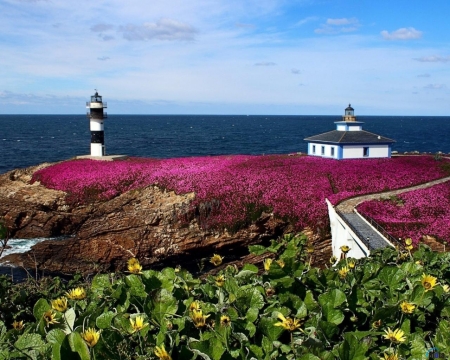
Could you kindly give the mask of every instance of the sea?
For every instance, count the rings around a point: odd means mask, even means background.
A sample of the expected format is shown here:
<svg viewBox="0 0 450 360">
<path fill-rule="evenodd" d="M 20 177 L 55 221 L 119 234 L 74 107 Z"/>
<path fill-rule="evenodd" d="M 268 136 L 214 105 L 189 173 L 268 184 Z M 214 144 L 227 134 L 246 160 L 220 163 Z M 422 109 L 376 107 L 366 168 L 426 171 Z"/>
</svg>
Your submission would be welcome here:
<svg viewBox="0 0 450 360">
<path fill-rule="evenodd" d="M 104 122 L 105 130 L 105 146 L 107 155 L 125 155 L 137 157 L 165 158 L 241 154 L 259 155 L 270 154 L 307 153 L 307 145 L 304 138 L 336 129 L 334 121 L 342 121 L 342 116 L 301 115 L 297 116 L 269 115 L 108 115 Z M 89 119 L 84 115 L 0 115 L 0 174 L 18 168 L 22 168 L 46 162 L 55 162 L 90 153 L 90 140 Z M 450 116 L 357 116 L 357 120 L 363 122 L 363 129 L 395 140 L 391 150 L 401 153 L 407 152 L 450 153 Z M 7 253 L 27 251 L 32 245 L 45 239 L 16 239 Z"/>
</svg>

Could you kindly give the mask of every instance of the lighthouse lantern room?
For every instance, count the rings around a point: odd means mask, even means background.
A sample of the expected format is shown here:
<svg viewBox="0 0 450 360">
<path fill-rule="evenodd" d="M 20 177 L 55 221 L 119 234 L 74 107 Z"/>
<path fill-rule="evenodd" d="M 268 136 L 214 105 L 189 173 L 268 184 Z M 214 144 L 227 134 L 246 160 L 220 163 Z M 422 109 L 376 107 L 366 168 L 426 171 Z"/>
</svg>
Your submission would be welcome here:
<svg viewBox="0 0 450 360">
<path fill-rule="evenodd" d="M 106 102 L 102 102 L 102 96 L 99 95 L 96 90 L 95 95 L 91 96 L 90 102 L 86 102 L 86 107 L 90 109 L 86 116 L 90 119 L 91 145 L 91 156 L 100 157 L 105 156 L 104 129 L 104 119 L 107 118 L 107 113 L 103 111 L 107 106 Z"/>
</svg>

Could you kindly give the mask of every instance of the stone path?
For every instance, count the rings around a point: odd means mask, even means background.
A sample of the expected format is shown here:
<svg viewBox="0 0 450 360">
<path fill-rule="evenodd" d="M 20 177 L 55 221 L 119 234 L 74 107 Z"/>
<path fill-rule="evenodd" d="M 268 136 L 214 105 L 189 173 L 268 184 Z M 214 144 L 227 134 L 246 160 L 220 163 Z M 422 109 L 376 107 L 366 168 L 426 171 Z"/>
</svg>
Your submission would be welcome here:
<svg viewBox="0 0 450 360">
<path fill-rule="evenodd" d="M 422 184 L 406 188 L 378 193 L 358 196 L 345 200 L 335 207 L 336 209 L 347 224 L 369 249 L 379 249 L 388 246 L 388 244 L 385 237 L 381 236 L 378 232 L 358 215 L 355 211 L 357 205 L 365 201 L 389 197 L 410 191 L 427 188 L 445 182 L 450 181 L 450 177 L 442 178 Z"/>
</svg>

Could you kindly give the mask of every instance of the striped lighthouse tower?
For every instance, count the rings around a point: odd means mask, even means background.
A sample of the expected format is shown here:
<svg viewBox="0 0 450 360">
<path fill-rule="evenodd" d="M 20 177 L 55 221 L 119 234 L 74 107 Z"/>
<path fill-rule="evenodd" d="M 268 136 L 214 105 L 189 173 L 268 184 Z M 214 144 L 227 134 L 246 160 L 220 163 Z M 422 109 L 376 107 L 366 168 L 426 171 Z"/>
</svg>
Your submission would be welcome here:
<svg viewBox="0 0 450 360">
<path fill-rule="evenodd" d="M 102 96 L 98 95 L 97 89 L 95 93 L 91 98 L 90 102 L 86 102 L 86 107 L 90 109 L 90 110 L 87 114 L 90 120 L 91 142 L 91 156 L 101 157 L 105 155 L 104 132 L 104 119 L 107 118 L 107 113 L 102 109 L 107 108 L 106 102 L 102 102 Z"/>
</svg>

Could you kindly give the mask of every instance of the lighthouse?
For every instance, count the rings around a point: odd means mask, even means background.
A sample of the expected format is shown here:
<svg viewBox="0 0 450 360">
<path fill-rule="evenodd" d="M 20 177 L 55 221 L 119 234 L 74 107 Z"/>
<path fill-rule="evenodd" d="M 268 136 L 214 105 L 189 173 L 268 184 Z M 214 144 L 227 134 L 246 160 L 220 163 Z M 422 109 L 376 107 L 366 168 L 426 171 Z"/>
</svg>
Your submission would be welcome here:
<svg viewBox="0 0 450 360">
<path fill-rule="evenodd" d="M 91 156 L 100 157 L 105 156 L 104 129 L 104 119 L 107 118 L 107 113 L 103 111 L 107 106 L 106 102 L 102 102 L 102 96 L 99 95 L 97 91 L 91 98 L 90 102 L 86 102 L 86 107 L 90 109 L 86 116 L 90 119 L 91 145 Z"/>
</svg>

